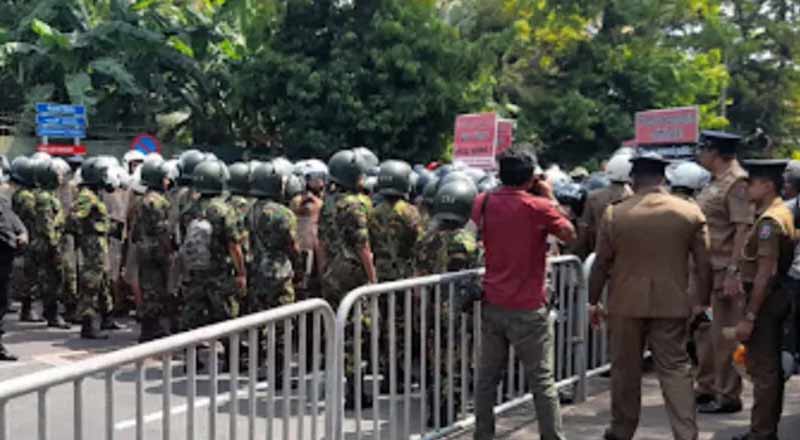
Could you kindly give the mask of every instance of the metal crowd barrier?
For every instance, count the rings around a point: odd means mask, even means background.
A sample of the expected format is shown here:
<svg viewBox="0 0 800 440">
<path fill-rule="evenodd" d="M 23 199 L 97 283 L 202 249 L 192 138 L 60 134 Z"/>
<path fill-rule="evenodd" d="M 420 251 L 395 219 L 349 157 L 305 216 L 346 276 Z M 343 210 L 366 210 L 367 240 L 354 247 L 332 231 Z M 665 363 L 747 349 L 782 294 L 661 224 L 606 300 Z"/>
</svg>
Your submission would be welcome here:
<svg viewBox="0 0 800 440">
<path fill-rule="evenodd" d="M 480 303 L 474 303 L 472 314 L 464 314 L 452 308 L 457 282 L 483 271 L 465 271 L 360 287 L 346 296 L 337 312 L 336 330 L 338 369 L 344 373 L 346 356 L 353 369 L 350 379 L 355 383 L 336 382 L 339 396 L 344 399 L 346 387 L 351 387 L 355 396 L 353 408 L 348 411 L 340 407 L 336 430 L 339 440 L 345 436 L 359 440 L 369 435 L 369 439 L 436 438 L 468 427 L 475 422 L 472 416 L 472 396 L 477 384 L 477 366 L 480 350 Z M 581 261 L 573 255 L 549 259 L 548 288 L 558 307 L 553 315 L 555 327 L 555 374 L 558 388 L 574 387 L 576 401 L 584 401 L 586 372 L 587 292 Z M 525 373 L 511 349 L 506 377 L 498 387 L 497 414 L 531 401 L 532 396 L 527 393 Z M 365 405 L 364 396 L 372 396 L 372 405 Z M 454 387 L 460 390 L 457 396 Z M 447 372 L 443 381 L 443 370 Z"/>
<path fill-rule="evenodd" d="M 95 357 L 66 366 L 49 369 L 0 383 L 0 440 L 66 438 L 71 430 L 74 440 L 120 438 L 119 429 L 135 428 L 135 438 L 139 440 L 159 438 L 150 431 L 145 431 L 146 422 L 161 420 L 160 439 L 173 438 L 173 415 L 185 411 L 185 431 L 179 430 L 181 439 L 214 439 L 218 437 L 235 440 L 240 430 L 247 439 L 264 438 L 305 439 L 333 438 L 336 415 L 335 319 L 331 306 L 317 298 L 228 321 Z M 55 427 L 48 423 L 48 392 L 61 385 L 72 386 L 73 414 L 71 426 L 62 426 L 67 417 L 59 419 L 62 425 Z M 36 436 L 15 426 L 9 409 L 17 398 L 25 399 L 34 394 L 38 411 Z M 121 383 L 125 374 L 133 384 L 135 397 L 135 413 L 131 421 L 119 422 L 115 416 L 121 412 L 121 406 L 116 404 L 115 393 L 124 394 Z M 240 348 L 227 350 L 229 371 L 227 393 L 218 395 L 220 382 L 225 380 L 219 373 L 218 342 Z M 182 380 L 186 390 L 185 405 L 173 408 L 174 388 Z M 151 370 L 161 370 L 160 388 L 154 391 L 145 388 Z M 103 429 L 86 432 L 86 418 L 104 419 Z M 197 354 L 207 352 L 208 374 L 199 374 Z M 228 406 L 227 437 L 223 420 L 218 420 L 219 405 L 225 400 Z M 247 375 L 240 378 L 240 354 L 248 356 Z M 198 384 L 208 382 L 207 400 L 198 399 Z M 283 365 L 275 365 L 276 345 L 283 348 Z M 276 370 L 281 372 L 282 396 L 276 391 Z M 240 397 L 248 403 L 241 409 L 247 418 L 240 428 Z M 208 404 L 207 417 L 196 413 L 195 408 Z M 155 404 L 157 411 L 145 416 L 146 403 Z M 311 390 L 307 389 L 307 363 L 310 359 Z M 160 403 L 146 395 L 146 391 L 150 394 L 160 394 Z M 185 375 L 178 367 L 182 357 L 185 362 Z M 276 332 L 281 330 L 283 342 L 276 342 Z M 321 380 L 324 384 L 324 397 L 320 396 Z M 261 381 L 259 373 L 267 375 L 267 382 Z M 266 352 L 258 348 L 267 340 Z M 240 388 L 240 382 L 246 381 L 246 388 Z M 319 369 L 324 357 L 324 369 Z M 26 407 L 33 403 L 25 401 Z"/>
<path fill-rule="evenodd" d="M 609 355 L 610 351 L 609 344 L 608 326 L 604 325 L 597 329 L 588 326 L 587 363 L 587 376 L 592 377 L 597 376 L 610 371 L 610 360 Z M 583 269 L 587 287 L 588 281 L 591 270 L 597 256 L 593 253 L 585 260 Z M 602 303 L 607 305 L 607 292 L 604 292 Z"/>
</svg>

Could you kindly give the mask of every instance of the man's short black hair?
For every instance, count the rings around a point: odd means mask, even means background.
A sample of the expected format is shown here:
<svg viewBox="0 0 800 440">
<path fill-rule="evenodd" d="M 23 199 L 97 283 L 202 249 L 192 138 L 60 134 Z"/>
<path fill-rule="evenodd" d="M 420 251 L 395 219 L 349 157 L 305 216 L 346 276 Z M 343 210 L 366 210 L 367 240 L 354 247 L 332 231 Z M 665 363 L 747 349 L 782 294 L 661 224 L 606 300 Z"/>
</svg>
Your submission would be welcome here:
<svg viewBox="0 0 800 440">
<path fill-rule="evenodd" d="M 499 165 L 499 177 L 504 186 L 521 186 L 530 181 L 533 176 L 534 170 L 537 164 L 535 154 L 522 148 L 512 148 L 500 154 L 497 158 Z"/>
</svg>

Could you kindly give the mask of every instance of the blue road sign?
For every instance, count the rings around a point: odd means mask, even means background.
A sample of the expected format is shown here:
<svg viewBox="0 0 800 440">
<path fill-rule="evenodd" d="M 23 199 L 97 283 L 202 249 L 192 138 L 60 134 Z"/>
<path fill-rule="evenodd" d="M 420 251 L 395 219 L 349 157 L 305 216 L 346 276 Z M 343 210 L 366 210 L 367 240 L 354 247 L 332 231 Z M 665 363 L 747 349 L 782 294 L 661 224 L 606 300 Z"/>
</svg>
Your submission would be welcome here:
<svg viewBox="0 0 800 440">
<path fill-rule="evenodd" d="M 36 119 L 38 126 L 53 127 L 61 127 L 78 128 L 87 127 L 86 118 L 82 116 L 72 117 L 68 117 L 46 116 L 38 115 Z"/>
<path fill-rule="evenodd" d="M 142 134 L 135 138 L 131 145 L 131 149 L 138 151 L 146 155 L 154 153 L 161 153 L 161 145 L 159 140 L 153 136 L 148 134 Z"/>
<path fill-rule="evenodd" d="M 46 103 L 37 103 L 36 108 L 37 114 L 41 114 L 55 116 L 82 116 L 86 115 L 86 110 L 84 105 L 70 105 Z"/>
<path fill-rule="evenodd" d="M 85 130 L 81 129 L 69 128 L 59 128 L 37 127 L 37 136 L 41 137 L 64 138 L 85 138 L 86 134 Z"/>
</svg>

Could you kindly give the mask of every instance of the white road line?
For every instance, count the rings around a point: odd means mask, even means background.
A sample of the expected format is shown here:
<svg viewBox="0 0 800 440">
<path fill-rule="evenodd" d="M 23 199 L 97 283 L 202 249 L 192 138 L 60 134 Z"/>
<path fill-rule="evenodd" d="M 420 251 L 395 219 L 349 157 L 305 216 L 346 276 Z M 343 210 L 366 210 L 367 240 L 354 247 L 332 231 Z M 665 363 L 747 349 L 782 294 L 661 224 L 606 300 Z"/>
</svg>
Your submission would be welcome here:
<svg viewBox="0 0 800 440">
<path fill-rule="evenodd" d="M 136 426 L 136 418 L 121 421 L 115 424 L 115 430 L 120 431 L 132 428 Z M 144 422 L 146 424 L 162 420 L 163 418 L 163 411 L 158 411 L 145 415 Z M 217 406 L 223 405 L 231 400 L 230 392 L 225 392 L 217 395 Z M 187 412 L 188 408 L 188 404 L 184 404 L 172 407 L 170 415 L 179 415 Z M 209 406 L 210 402 L 210 398 L 195 399 L 194 408 L 203 408 Z M 249 396 L 249 388 L 245 387 L 237 392 L 237 399 Z M 267 382 L 260 382 L 256 384 L 256 391 L 262 391 L 268 389 Z"/>
<path fill-rule="evenodd" d="M 14 367 L 19 368 L 25 367 L 34 363 L 32 362 L 2 362 L 4 363 L 0 363 L 0 370 L 3 369 L 10 369 Z"/>
</svg>

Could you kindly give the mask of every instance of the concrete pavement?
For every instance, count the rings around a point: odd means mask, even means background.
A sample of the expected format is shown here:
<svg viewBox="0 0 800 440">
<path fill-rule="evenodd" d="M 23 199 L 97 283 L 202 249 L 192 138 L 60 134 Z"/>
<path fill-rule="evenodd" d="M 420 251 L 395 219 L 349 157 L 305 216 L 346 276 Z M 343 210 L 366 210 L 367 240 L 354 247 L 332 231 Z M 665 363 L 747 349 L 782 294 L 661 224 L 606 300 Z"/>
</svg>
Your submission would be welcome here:
<svg viewBox="0 0 800 440">
<path fill-rule="evenodd" d="M 601 440 L 610 418 L 610 396 L 607 379 L 592 379 L 591 388 L 599 392 L 593 395 L 583 404 L 562 407 L 563 421 L 567 440 L 585 440 L 594 439 Z M 635 440 L 663 440 L 672 438 L 671 432 L 657 378 L 653 375 L 649 375 L 643 380 L 642 391 L 642 412 L 639 428 L 635 436 Z M 730 440 L 732 436 L 746 432 L 749 425 L 750 407 L 752 403 L 752 390 L 748 383 L 745 389 L 745 410 L 735 415 L 698 415 L 698 423 L 700 430 L 699 440 Z M 509 412 L 498 418 L 496 438 L 504 440 L 530 440 L 539 438 L 533 407 L 529 404 Z M 787 383 L 784 414 L 780 428 L 780 439 L 786 440 L 800 439 L 800 376 L 796 376 Z M 448 437 L 452 439 L 465 440 L 472 438 L 472 431 Z"/>
</svg>

